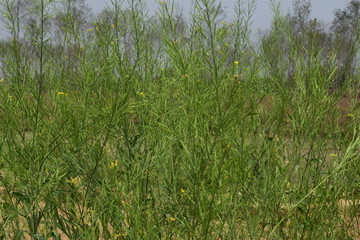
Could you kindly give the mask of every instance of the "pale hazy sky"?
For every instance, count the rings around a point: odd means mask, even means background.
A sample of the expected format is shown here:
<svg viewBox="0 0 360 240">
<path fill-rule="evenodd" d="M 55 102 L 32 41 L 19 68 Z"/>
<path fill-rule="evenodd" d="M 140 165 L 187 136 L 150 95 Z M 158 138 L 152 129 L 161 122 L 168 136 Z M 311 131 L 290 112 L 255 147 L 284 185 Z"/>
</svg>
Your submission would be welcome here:
<svg viewBox="0 0 360 240">
<path fill-rule="evenodd" d="M 312 6 L 312 17 L 315 17 L 319 20 L 330 24 L 333 18 L 333 13 L 335 9 L 345 9 L 348 0 L 311 0 Z M 272 14 L 270 4 L 270 0 L 257 0 L 257 7 L 253 19 L 254 22 L 253 25 L 254 30 L 259 29 L 265 29 L 269 28 L 271 21 Z M 109 0 L 86 0 L 87 2 L 95 13 L 100 11 L 106 4 L 110 4 L 112 2 Z M 233 7 L 238 0 L 217 0 L 220 2 L 226 7 L 226 11 L 228 16 L 234 16 Z M 173 0 L 179 7 L 186 12 L 191 4 L 191 0 Z M 282 11 L 287 14 L 291 9 L 292 4 L 293 0 L 280 0 L 282 7 Z M 158 6 L 158 1 L 154 0 L 147 0 L 148 7 L 153 13 Z"/>
<path fill-rule="evenodd" d="M 315 17 L 319 20 L 328 24 L 330 24 L 333 18 L 333 13 L 335 9 L 345 9 L 348 0 L 311 0 L 312 6 L 312 17 Z M 256 10 L 253 17 L 253 33 L 260 29 L 264 30 L 269 28 L 271 21 L 272 14 L 270 4 L 270 0 L 257 0 L 257 5 Z M 85 0 L 89 5 L 94 13 L 98 13 L 104 8 L 106 4 L 111 4 L 111 0 Z M 225 8 L 228 18 L 232 17 L 234 13 L 233 8 L 234 5 L 237 0 L 218 0 Z M 191 0 L 175 0 L 175 2 L 184 12 L 188 11 L 191 4 Z M 292 4 L 293 0 L 281 0 L 282 9 L 283 13 L 288 13 L 291 9 Z M 146 0 L 151 14 L 155 12 L 158 5 L 157 0 Z M 1 22 L 0 27 L 0 39 L 5 37 L 3 25 Z"/>
</svg>

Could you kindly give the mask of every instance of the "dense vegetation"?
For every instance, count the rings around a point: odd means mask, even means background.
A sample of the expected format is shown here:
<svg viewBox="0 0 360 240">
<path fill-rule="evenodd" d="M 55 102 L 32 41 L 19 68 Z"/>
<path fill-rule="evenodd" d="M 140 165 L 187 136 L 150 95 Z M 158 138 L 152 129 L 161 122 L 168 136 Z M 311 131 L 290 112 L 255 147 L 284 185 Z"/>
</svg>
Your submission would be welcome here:
<svg viewBox="0 0 360 240">
<path fill-rule="evenodd" d="M 115 0 L 97 16 L 93 16 L 83 0 L 52 1 L 48 0 L 2 0 L 1 13 L 11 38 L 1 41 L 0 121 L 0 239 L 360 239 L 360 154 L 359 55 L 360 1 L 351 0 L 344 10 L 336 10 L 330 30 L 315 19 L 310 19 L 311 3 L 301 0 L 294 1 L 294 13 L 283 16 L 276 1 L 272 1 L 273 15 L 271 30 L 262 34 L 257 44 L 251 41 L 251 18 L 256 5 L 255 1 L 236 1 L 235 14 L 230 22 L 225 22 L 221 6 L 216 0 L 195 0 L 187 17 L 176 11 L 172 1 L 161 1 L 155 16 L 147 14 L 146 0 Z"/>
</svg>

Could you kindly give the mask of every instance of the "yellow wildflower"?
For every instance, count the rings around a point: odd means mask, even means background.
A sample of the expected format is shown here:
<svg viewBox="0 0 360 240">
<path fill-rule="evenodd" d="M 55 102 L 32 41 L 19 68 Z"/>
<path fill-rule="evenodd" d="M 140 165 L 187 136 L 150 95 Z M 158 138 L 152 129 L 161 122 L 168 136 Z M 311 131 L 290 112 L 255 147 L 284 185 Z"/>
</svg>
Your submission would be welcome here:
<svg viewBox="0 0 360 240">
<path fill-rule="evenodd" d="M 59 92 L 56 94 L 61 95 L 67 96 L 68 94 L 64 92 Z"/>
<path fill-rule="evenodd" d="M 234 61 L 234 64 L 237 65 L 240 63 L 238 61 Z"/>
<path fill-rule="evenodd" d="M 185 74 L 180 76 L 183 78 L 188 78 L 190 76 L 187 74 Z"/>
<path fill-rule="evenodd" d="M 74 177 L 67 180 L 66 181 L 71 184 L 75 184 L 79 181 L 79 177 L 77 176 L 78 177 Z"/>
<path fill-rule="evenodd" d="M 168 216 L 168 221 L 170 222 L 174 222 L 176 219 L 174 217 L 170 216 L 169 218 Z"/>
<path fill-rule="evenodd" d="M 113 24 L 112 23 L 111 28 L 115 28 L 115 25 Z"/>
<path fill-rule="evenodd" d="M 117 239 L 121 237 L 125 237 L 129 234 L 125 233 L 122 233 L 118 231 L 114 234 L 114 238 Z"/>
<path fill-rule="evenodd" d="M 346 115 L 350 118 L 353 118 L 354 116 L 354 114 L 350 113 Z"/>
<path fill-rule="evenodd" d="M 117 165 L 118 167 L 118 160 L 115 161 L 110 163 L 109 168 L 111 169 L 116 167 Z"/>
<path fill-rule="evenodd" d="M 138 95 L 143 96 L 145 95 L 144 92 L 139 92 Z"/>
<path fill-rule="evenodd" d="M 180 189 L 181 194 L 185 193 L 185 190 L 184 189 Z"/>
<path fill-rule="evenodd" d="M 329 154 L 330 157 L 337 157 L 337 154 L 333 153 Z"/>
<path fill-rule="evenodd" d="M 91 32 L 93 30 L 90 28 L 86 30 L 89 32 Z"/>
</svg>

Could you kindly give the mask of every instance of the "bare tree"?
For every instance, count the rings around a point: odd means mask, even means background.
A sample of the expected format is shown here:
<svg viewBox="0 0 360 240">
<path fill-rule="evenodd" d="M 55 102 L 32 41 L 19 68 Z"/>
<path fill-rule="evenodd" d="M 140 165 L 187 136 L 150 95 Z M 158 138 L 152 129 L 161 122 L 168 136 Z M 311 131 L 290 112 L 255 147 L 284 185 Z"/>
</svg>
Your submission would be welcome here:
<svg viewBox="0 0 360 240">
<path fill-rule="evenodd" d="M 298 34 L 304 34 L 309 30 L 309 26 L 311 10 L 311 4 L 310 0 L 293 0 L 293 14 L 289 15 L 292 26 L 293 31 Z"/>
<path fill-rule="evenodd" d="M 328 72 L 331 67 L 326 67 L 330 64 L 328 61 L 328 55 L 331 49 L 331 40 L 330 36 L 325 30 L 323 24 L 310 17 L 311 9 L 311 4 L 309 0 L 293 0 L 293 12 L 282 17 L 279 12 L 274 18 L 270 32 L 262 37 L 261 42 L 261 48 L 265 58 L 266 62 L 265 66 L 268 70 L 271 78 L 283 81 L 284 85 L 291 86 L 300 84 L 303 89 L 311 92 L 313 88 L 312 84 L 321 85 L 321 89 L 331 84 L 328 82 L 314 83 L 314 75 L 311 71 L 312 68 L 322 69 L 315 72 L 323 77 L 316 76 L 320 79 L 325 79 Z"/>
<path fill-rule="evenodd" d="M 331 28 L 334 34 L 335 38 L 335 42 L 337 46 L 338 55 L 337 59 L 340 71 L 340 75 L 337 84 L 339 85 L 343 84 L 346 80 L 354 74 L 356 63 L 356 56 L 359 49 L 360 31 L 360 0 L 351 0 L 343 10 L 339 9 L 335 10 L 335 17 L 332 23 Z"/>
<path fill-rule="evenodd" d="M 53 38 L 54 46 L 53 46 L 55 51 L 54 54 L 58 56 L 57 59 L 60 65 L 63 65 L 65 69 L 77 72 L 77 68 L 78 58 L 83 54 L 82 49 L 81 43 L 87 28 L 90 28 L 91 23 L 90 22 L 92 18 L 92 13 L 90 8 L 87 4 L 85 0 L 65 0 L 57 2 L 56 9 L 53 21 L 53 27 L 52 32 L 54 36 Z"/>
<path fill-rule="evenodd" d="M 23 50 L 26 49 L 24 39 L 24 31 L 21 30 L 24 29 L 24 23 L 28 13 L 27 9 L 28 7 L 29 1 L 21 0 L 6 0 L 0 1 L 1 13 L 4 15 L 3 20 L 5 24 L 5 27 L 9 30 L 11 39 L 6 46 L 8 46 L 6 54 L 1 56 L 0 61 L 7 62 L 11 64 L 6 64 L 2 71 L 3 75 L 11 75 L 15 84 L 23 84 L 28 77 L 26 75 L 26 64 L 27 58 L 24 57 L 26 54 L 28 52 Z"/>
<path fill-rule="evenodd" d="M 60 39 L 62 35 L 62 40 L 69 41 L 73 43 L 78 41 L 76 40 L 81 37 L 81 33 L 87 28 L 89 27 L 92 16 L 90 7 L 86 4 L 85 0 L 62 0 L 57 5 L 56 14 L 54 20 L 54 28 L 56 36 L 55 37 Z"/>
</svg>

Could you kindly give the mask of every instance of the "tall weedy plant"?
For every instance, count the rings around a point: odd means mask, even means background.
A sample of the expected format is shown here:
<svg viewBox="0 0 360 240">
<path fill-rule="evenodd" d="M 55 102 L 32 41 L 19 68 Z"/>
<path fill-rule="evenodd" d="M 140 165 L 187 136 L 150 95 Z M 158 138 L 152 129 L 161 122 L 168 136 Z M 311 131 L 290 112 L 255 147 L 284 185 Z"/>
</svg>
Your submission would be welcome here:
<svg viewBox="0 0 360 240">
<path fill-rule="evenodd" d="M 56 137 L 48 135 L 46 131 L 49 112 L 45 103 L 46 84 L 50 84 L 52 73 L 47 70 L 49 58 L 48 52 L 49 40 L 47 35 L 48 29 L 48 23 L 51 13 L 51 6 L 53 2 L 44 0 L 37 1 L 26 2 L 31 8 L 23 9 L 24 13 L 39 17 L 31 20 L 24 34 L 24 39 L 19 39 L 19 33 L 13 30 L 20 22 L 14 18 L 13 12 L 16 7 L 13 1 L 6 1 L 6 7 L 10 22 L 10 30 L 13 34 L 13 48 L 12 54 L 18 64 L 26 63 L 28 70 L 20 74 L 23 76 L 27 75 L 26 82 L 22 81 L 19 74 L 10 74 L 5 77 L 17 84 L 21 80 L 22 84 L 11 85 L 11 90 L 7 93 L 12 104 L 8 105 L 4 112 L 8 126 L 3 139 L 7 146 L 3 156 L 6 163 L 6 173 L 2 183 L 6 188 L 7 197 L 13 204 L 12 212 L 6 214 L 17 214 L 10 221 L 6 221 L 11 230 L 6 235 L 7 237 L 19 239 L 27 235 L 35 239 L 41 238 L 40 229 L 41 222 L 45 219 L 50 207 L 49 199 L 60 178 L 58 169 L 50 174 L 48 172 L 48 163 L 53 141 Z M 18 51 L 19 46 L 26 46 L 34 51 L 30 59 L 27 51 Z M 23 67 L 17 66 L 17 71 L 24 71 Z M 27 230 L 23 230 L 23 225 L 27 223 Z M 49 141 L 49 145 L 44 144 L 44 141 Z M 23 56 L 29 60 L 23 61 Z M 10 96 L 15 93 L 15 97 Z"/>
<path fill-rule="evenodd" d="M 53 1 L 49 0 L 15 1 L 5 0 L 0 3 L 13 40 L 0 45 L 3 77 L 0 81 L 0 238 L 9 239 L 255 239 L 331 239 L 354 238 L 358 232 L 356 228 L 358 204 L 358 175 L 359 123 L 355 106 L 340 120 L 336 102 L 326 88 L 336 74 L 336 55 L 321 46 L 321 28 L 315 20 L 303 21 L 302 35 L 295 29 L 298 19 L 282 15 L 277 1 L 272 1 L 274 14 L 271 32 L 263 38 L 259 49 L 251 43 L 251 21 L 257 1 L 237 1 L 232 23 L 227 23 L 219 0 L 194 0 L 189 15 L 178 12 L 174 1 L 160 1 L 156 16 L 149 16 L 145 0 L 112 0 L 96 21 L 91 19 L 84 0 Z M 308 16 L 309 4 L 302 9 L 304 16 Z"/>
</svg>

